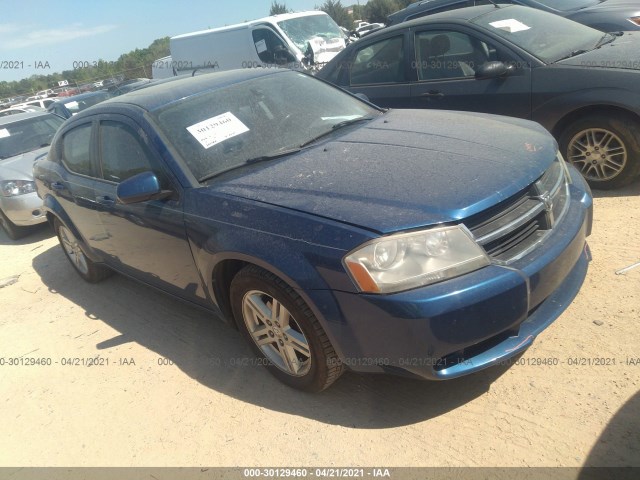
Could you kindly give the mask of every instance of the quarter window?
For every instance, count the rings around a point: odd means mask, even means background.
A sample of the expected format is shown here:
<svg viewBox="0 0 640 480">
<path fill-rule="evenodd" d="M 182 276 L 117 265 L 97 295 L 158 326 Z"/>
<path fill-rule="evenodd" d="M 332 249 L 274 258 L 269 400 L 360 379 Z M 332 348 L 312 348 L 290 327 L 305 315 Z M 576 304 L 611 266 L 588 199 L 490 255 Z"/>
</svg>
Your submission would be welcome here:
<svg viewBox="0 0 640 480">
<path fill-rule="evenodd" d="M 406 81 L 405 72 L 403 37 L 399 36 L 380 41 L 359 50 L 356 55 L 355 59 L 351 68 L 351 85 L 379 84 L 392 83 L 400 83 Z"/>
<path fill-rule="evenodd" d="M 90 148 L 91 142 L 91 124 L 87 123 L 76 128 L 68 132 L 63 139 L 63 162 L 68 169 L 75 173 L 88 176 L 93 176 L 93 170 L 91 162 Z"/>
</svg>

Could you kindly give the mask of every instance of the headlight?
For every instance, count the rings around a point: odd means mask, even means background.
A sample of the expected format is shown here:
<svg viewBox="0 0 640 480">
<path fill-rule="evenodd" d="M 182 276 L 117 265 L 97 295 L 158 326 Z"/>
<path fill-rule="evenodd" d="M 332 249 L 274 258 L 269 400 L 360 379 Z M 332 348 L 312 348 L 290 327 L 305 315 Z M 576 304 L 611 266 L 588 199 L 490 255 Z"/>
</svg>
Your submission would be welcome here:
<svg viewBox="0 0 640 480">
<path fill-rule="evenodd" d="M 9 197 L 27 194 L 31 193 L 36 191 L 35 182 L 31 181 L 19 180 L 10 180 L 6 181 L 0 181 L 0 193 L 2 196 Z"/>
<path fill-rule="evenodd" d="M 466 228 L 458 225 L 384 237 L 367 243 L 347 255 L 343 261 L 346 269 L 361 292 L 370 293 L 393 293 L 435 283 L 465 274 L 490 264 L 489 258 L 481 247 L 474 240 Z"/>
<path fill-rule="evenodd" d="M 636 25 L 640 26 L 640 17 L 632 17 L 628 19 L 630 21 Z"/>
</svg>

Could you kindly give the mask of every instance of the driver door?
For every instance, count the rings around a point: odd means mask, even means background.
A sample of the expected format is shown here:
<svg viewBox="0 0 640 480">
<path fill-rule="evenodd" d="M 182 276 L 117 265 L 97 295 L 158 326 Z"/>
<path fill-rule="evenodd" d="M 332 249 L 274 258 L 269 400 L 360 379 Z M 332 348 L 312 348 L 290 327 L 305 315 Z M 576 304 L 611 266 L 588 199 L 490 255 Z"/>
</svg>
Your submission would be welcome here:
<svg viewBox="0 0 640 480">
<path fill-rule="evenodd" d="M 528 65 L 503 47 L 474 33 L 455 28 L 430 27 L 414 31 L 413 44 L 417 81 L 412 85 L 411 92 L 414 108 L 428 108 L 469 111 L 497 114 L 526 118 L 531 117 L 531 71 Z M 481 66 L 491 61 L 500 61 L 512 66 L 507 75 L 493 78 L 476 78 L 476 73 Z"/>
</svg>

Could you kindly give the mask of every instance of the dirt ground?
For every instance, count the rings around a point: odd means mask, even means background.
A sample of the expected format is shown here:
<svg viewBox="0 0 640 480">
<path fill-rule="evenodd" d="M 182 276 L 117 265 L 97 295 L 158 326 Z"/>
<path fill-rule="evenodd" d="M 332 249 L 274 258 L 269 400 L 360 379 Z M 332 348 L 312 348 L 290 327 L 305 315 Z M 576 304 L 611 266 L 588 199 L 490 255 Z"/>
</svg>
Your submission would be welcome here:
<svg viewBox="0 0 640 480">
<path fill-rule="evenodd" d="M 72 269 L 47 227 L 16 243 L 0 232 L 0 321 L 0 466 L 575 466 L 640 466 L 640 267 L 619 275 L 614 272 L 640 261 L 640 181 L 633 186 L 613 193 L 595 192 L 595 225 L 589 241 L 594 259 L 582 290 L 567 311 L 512 365 L 494 368 L 458 380 L 430 383 L 386 376 L 344 375 L 331 389 L 316 395 L 298 393 L 278 383 L 262 367 L 250 365 L 252 357 L 240 334 L 205 313 L 116 274 L 97 286 L 84 283 Z M 102 358 L 100 365 L 86 365 L 94 357 Z"/>
</svg>

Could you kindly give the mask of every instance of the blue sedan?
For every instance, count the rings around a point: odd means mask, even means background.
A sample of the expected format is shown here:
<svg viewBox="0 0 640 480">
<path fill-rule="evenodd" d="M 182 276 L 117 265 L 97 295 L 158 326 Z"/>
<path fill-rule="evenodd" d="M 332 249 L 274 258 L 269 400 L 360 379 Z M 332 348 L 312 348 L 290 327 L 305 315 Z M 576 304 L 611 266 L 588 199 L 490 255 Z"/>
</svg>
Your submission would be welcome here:
<svg viewBox="0 0 640 480">
<path fill-rule="evenodd" d="M 455 378 L 507 360 L 522 351 L 569 306 L 585 278 L 590 257 L 586 241 L 593 220 L 590 190 L 578 172 L 563 161 L 553 138 L 540 125 L 525 120 L 480 114 L 440 111 L 385 111 L 303 73 L 281 70 L 243 70 L 186 78 L 123 95 L 76 114 L 57 132 L 49 156 L 34 165 L 38 192 L 67 257 L 82 278 L 97 283 L 115 270 L 208 309 L 242 331 L 266 368 L 285 384 L 306 391 L 320 391 L 335 381 L 346 368 L 361 372 L 384 372 L 436 380 Z"/>
</svg>

